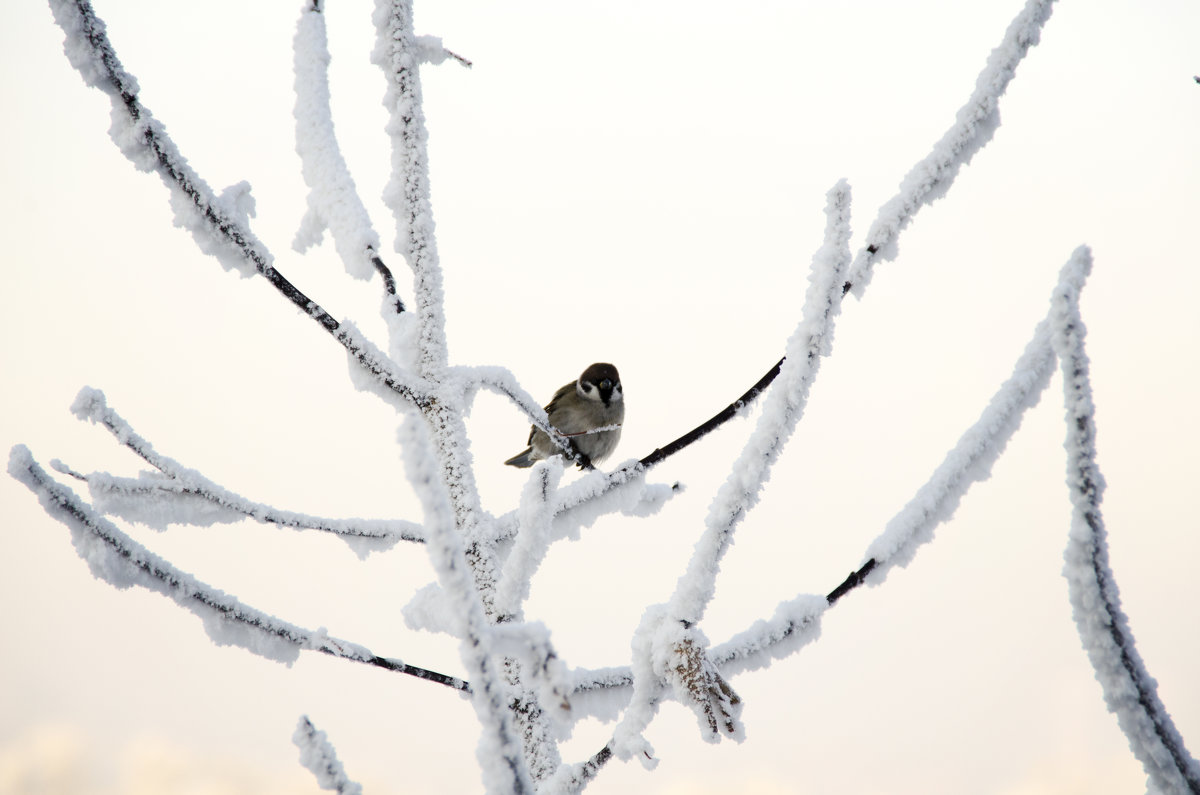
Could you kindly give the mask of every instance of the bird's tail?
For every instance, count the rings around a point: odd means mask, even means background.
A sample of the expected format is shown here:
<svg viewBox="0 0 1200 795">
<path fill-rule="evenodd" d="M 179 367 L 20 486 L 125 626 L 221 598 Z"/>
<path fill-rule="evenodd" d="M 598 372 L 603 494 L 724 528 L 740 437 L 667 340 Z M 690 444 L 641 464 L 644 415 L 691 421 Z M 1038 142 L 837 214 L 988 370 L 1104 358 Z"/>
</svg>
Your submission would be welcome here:
<svg viewBox="0 0 1200 795">
<path fill-rule="evenodd" d="M 504 464 L 520 468 L 527 468 L 532 466 L 536 460 L 533 456 L 533 450 L 531 446 L 520 453 L 505 461 Z"/>
</svg>

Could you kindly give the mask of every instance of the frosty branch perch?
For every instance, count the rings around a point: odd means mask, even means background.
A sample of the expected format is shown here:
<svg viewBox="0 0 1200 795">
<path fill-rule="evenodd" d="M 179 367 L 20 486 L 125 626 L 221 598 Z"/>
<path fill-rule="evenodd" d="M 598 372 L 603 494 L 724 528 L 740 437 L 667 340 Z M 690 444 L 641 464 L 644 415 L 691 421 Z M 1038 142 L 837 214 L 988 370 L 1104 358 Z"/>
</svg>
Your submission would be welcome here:
<svg viewBox="0 0 1200 795">
<path fill-rule="evenodd" d="M 1046 318 L 1040 323 L 1009 378 L 912 501 L 903 508 L 868 549 L 864 565 L 823 600 L 829 606 L 864 581 L 879 585 L 893 566 L 910 563 L 920 546 L 932 540 L 935 527 L 949 520 L 972 484 L 985 480 L 1028 409 L 1038 404 L 1059 359 L 1067 405 L 1069 486 L 1075 510 L 1064 572 L 1070 584 L 1075 620 L 1110 707 L 1151 779 L 1163 793 L 1200 793 L 1197 763 L 1188 753 L 1137 652 L 1127 622 L 1120 608 L 1115 581 L 1107 562 L 1107 548 L 1099 506 L 1103 480 L 1095 463 L 1094 420 L 1077 298 L 1092 264 L 1089 250 L 1080 247 L 1064 265 Z M 774 620 L 760 623 L 711 650 L 709 659 L 727 676 L 762 666 L 772 658 L 794 652 L 806 635 L 816 631 L 824 607 L 808 596 L 781 605 Z M 612 742 L 588 760 L 562 773 L 569 789 L 583 786 L 615 753 Z M 629 669 L 612 669 L 590 682 L 583 680 L 577 686 L 581 691 L 629 687 L 636 681 Z"/>
<path fill-rule="evenodd" d="M 954 124 L 902 181 L 899 192 L 880 209 L 867 234 L 867 242 L 855 257 L 841 290 L 861 296 L 878 262 L 892 259 L 897 255 L 899 237 L 921 209 L 946 195 L 962 167 L 990 141 L 999 123 L 999 100 L 1016 74 L 1017 66 L 1040 39 L 1041 31 L 1051 14 L 1054 0 L 1030 0 L 1009 26 L 999 46 L 994 50 L 977 79 L 975 91 L 958 113 Z M 780 359 L 745 393 L 707 421 L 663 447 L 657 448 L 638 462 L 643 470 L 654 466 L 702 438 L 737 415 L 767 389 L 780 372 L 786 359 Z M 627 476 L 613 472 L 612 476 L 616 482 Z"/>
</svg>

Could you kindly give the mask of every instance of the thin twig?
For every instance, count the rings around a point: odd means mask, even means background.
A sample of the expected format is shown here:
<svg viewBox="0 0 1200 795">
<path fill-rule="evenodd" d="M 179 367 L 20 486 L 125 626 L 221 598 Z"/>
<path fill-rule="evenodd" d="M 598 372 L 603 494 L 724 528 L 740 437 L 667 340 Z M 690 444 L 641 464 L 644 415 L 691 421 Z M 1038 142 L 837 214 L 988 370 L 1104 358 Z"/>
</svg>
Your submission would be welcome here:
<svg viewBox="0 0 1200 795">
<path fill-rule="evenodd" d="M 661 448 L 657 448 L 638 462 L 641 466 L 648 469 L 697 441 L 730 420 L 756 399 L 778 375 L 784 362 L 782 357 L 770 370 L 739 398 L 705 422 Z"/>
</svg>

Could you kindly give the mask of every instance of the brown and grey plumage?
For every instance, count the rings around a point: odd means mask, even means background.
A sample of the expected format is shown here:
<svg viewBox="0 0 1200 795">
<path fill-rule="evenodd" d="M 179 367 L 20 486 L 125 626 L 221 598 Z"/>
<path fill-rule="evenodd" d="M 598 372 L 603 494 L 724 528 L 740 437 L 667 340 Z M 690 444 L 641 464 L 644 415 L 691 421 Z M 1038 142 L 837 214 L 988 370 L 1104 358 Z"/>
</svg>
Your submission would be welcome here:
<svg viewBox="0 0 1200 795">
<path fill-rule="evenodd" d="M 617 369 L 609 363 L 596 363 L 589 366 L 577 380 L 561 387 L 545 407 L 551 425 L 572 440 L 579 451 L 594 465 L 608 457 L 614 450 L 619 440 L 624 413 L 623 391 Z M 506 461 L 507 466 L 529 467 L 538 461 L 562 452 L 547 434 L 534 426 L 530 432 L 527 449 Z"/>
</svg>

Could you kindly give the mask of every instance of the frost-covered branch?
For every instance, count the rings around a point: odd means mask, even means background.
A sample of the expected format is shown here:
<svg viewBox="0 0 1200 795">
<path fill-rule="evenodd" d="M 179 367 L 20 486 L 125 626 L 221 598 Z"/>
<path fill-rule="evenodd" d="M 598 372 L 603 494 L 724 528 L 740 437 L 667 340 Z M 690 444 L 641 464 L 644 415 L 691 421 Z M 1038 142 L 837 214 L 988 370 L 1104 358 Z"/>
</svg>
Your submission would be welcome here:
<svg viewBox="0 0 1200 795">
<path fill-rule="evenodd" d="M 643 469 L 634 461 L 609 472 L 592 471 L 568 485 L 555 491 L 551 498 L 551 511 L 554 517 L 552 540 L 574 537 L 580 528 L 589 526 L 602 516 L 614 512 L 636 516 L 649 516 L 657 512 L 667 500 L 684 489 L 680 484 L 649 484 L 645 482 Z M 520 511 L 514 510 L 497 518 L 494 528 L 497 541 L 515 538 L 520 530 Z"/>
<path fill-rule="evenodd" d="M 413 485 L 425 511 L 429 557 L 458 622 L 461 656 L 474 682 L 473 703 L 482 728 L 477 755 L 485 766 L 484 780 L 489 792 L 504 793 L 532 792 L 533 788 L 525 758 L 513 726 L 514 719 L 508 710 L 506 688 L 500 674 L 499 658 L 493 648 L 491 628 L 471 572 L 466 570 L 462 536 L 455 532 L 455 513 L 450 504 L 451 497 L 435 466 L 437 458 L 425 433 L 425 426 L 409 415 L 402 424 L 400 434 L 408 480 Z"/>
<path fill-rule="evenodd" d="M 912 499 L 887 525 L 883 533 L 869 545 L 863 559 L 877 562 L 866 581 L 873 585 L 881 584 L 893 566 L 903 566 L 912 560 L 918 548 L 932 539 L 935 527 L 950 519 L 968 488 L 989 477 L 992 467 L 1019 426 L 1026 410 L 1037 404 L 1052 375 L 1055 358 L 1050 346 L 1050 325 L 1047 319 L 1039 323 L 1008 379 L 1002 384 L 975 424 L 964 433 L 933 474 Z M 1080 289 L 1091 267 L 1090 251 L 1082 247 L 1076 250 L 1062 269 L 1055 295 L 1067 288 Z"/>
<path fill-rule="evenodd" d="M 468 684 L 460 679 L 376 655 L 364 647 L 329 636 L 324 630 L 307 630 L 250 607 L 223 592 L 200 581 L 146 549 L 94 511 L 70 489 L 50 477 L 22 444 L 12 447 L 7 472 L 35 493 L 46 512 L 70 527 L 73 544 L 95 576 L 120 589 L 136 585 L 164 595 L 200 617 L 210 638 L 218 645 L 237 645 L 268 658 L 289 664 L 297 658 L 301 650 L 312 650 L 355 662 L 361 662 L 470 692 Z"/>
<path fill-rule="evenodd" d="M 511 620 L 523 620 L 522 604 L 528 598 L 532 577 L 543 560 L 551 541 L 551 528 L 554 517 L 552 510 L 551 498 L 563 474 L 563 463 L 557 456 L 535 464 L 523 492 L 519 510 L 521 532 L 516 538 L 503 566 L 495 598 L 497 614 Z"/>
<path fill-rule="evenodd" d="M 420 406 L 441 471 L 440 478 L 447 491 L 458 532 L 467 539 L 477 539 L 486 526 L 473 470 L 464 417 L 465 401 L 449 387 L 442 273 L 438 257 L 430 197 L 426 128 L 423 115 L 419 69 L 428 42 L 414 35 L 411 0 L 377 0 L 374 16 L 377 36 L 371 59 L 382 68 L 387 82 L 384 103 L 391 115 L 386 129 L 392 137 L 392 174 L 383 196 L 394 215 L 398 229 L 394 247 L 403 254 L 413 271 L 414 299 L 418 324 L 412 360 L 419 375 L 440 387 L 433 399 Z M 495 561 L 489 540 L 466 550 L 476 585 L 488 610 L 495 585 Z"/>
<path fill-rule="evenodd" d="M 697 625 L 713 595 L 720 562 L 736 528 L 755 503 L 772 467 L 799 420 L 822 357 L 831 351 L 833 323 L 840 309 L 845 268 L 849 265 L 850 190 L 843 180 L 827 195 L 825 240 L 814 257 L 802 318 L 789 343 L 779 379 L 766 395 L 764 409 L 757 426 L 713 502 L 686 572 L 681 576 L 668 605 L 648 609 L 635 635 L 632 668 L 634 676 L 632 702 L 614 733 L 613 751 L 622 758 L 652 758 L 653 752 L 643 733 L 655 714 L 664 689 L 668 687 L 695 712 L 704 738 L 714 742 L 723 735 L 741 739 L 740 701 L 707 655 L 707 640 Z"/>
<path fill-rule="evenodd" d="M 157 173 L 169 189 L 177 224 L 189 230 L 203 252 L 216 256 L 223 266 L 246 276 L 259 272 L 277 291 L 329 332 L 376 381 L 411 405 L 424 406 L 429 401 L 418 381 L 401 376 L 386 360 L 370 352 L 363 338 L 354 330 L 346 328 L 290 282 L 273 265 L 273 259 L 263 243 L 248 230 L 248 218 L 254 207 L 245 182 L 219 196 L 192 170 L 162 126 L 138 99 L 138 83 L 122 66 L 106 34 L 105 24 L 98 18 L 87 0 L 50 0 L 56 20 L 66 34 L 65 53 L 87 83 L 109 95 L 114 111 L 110 133 L 120 149 L 139 169 Z"/>
<path fill-rule="evenodd" d="M 419 323 L 416 358 L 418 372 L 427 377 L 434 376 L 446 366 L 448 358 L 445 331 L 443 281 L 437 250 L 430 196 L 426 130 L 423 109 L 419 71 L 421 48 L 414 33 L 411 2 L 404 0 L 377 0 L 374 15 L 377 32 L 377 43 L 371 59 L 384 70 L 387 82 L 384 104 L 391 116 L 386 129 L 392 137 L 392 176 L 384 192 L 384 201 L 392 211 L 397 229 L 394 248 L 405 257 L 414 274 L 414 301 Z"/>
<path fill-rule="evenodd" d="M 699 622 L 714 592 L 720 561 L 731 542 L 734 529 L 758 501 L 758 495 L 769 477 L 770 471 L 802 415 L 822 357 L 830 355 L 834 323 L 841 306 L 843 275 L 850 259 L 850 188 L 843 180 L 827 195 L 825 240 L 814 261 L 801 322 L 789 341 L 779 379 L 766 395 L 764 409 L 757 426 L 718 493 L 706 519 L 706 529 L 697 545 L 686 573 L 681 577 L 667 611 L 672 619 L 694 624 Z"/>
<path fill-rule="evenodd" d="M 240 521 L 247 518 L 263 523 L 300 530 L 315 530 L 335 535 L 347 542 L 361 559 L 370 553 L 388 549 L 401 540 L 420 543 L 424 541 L 422 528 L 412 523 L 394 520 L 338 519 L 311 516 L 252 502 L 195 474 L 185 482 L 146 471 L 135 478 L 117 477 L 104 472 L 80 473 L 53 459 L 50 467 L 87 484 L 96 508 L 101 514 L 115 516 L 161 530 L 173 524 L 200 526 Z"/>
<path fill-rule="evenodd" d="M 817 638 L 821 616 L 843 595 L 864 581 L 875 561 L 869 561 L 864 567 L 853 573 L 839 586 L 824 597 L 803 594 L 779 605 L 771 618 L 758 621 L 723 643 L 711 646 L 710 657 L 724 675 L 730 676 L 766 666 L 772 658 L 782 658 L 798 651 L 799 647 Z M 633 675 L 629 665 L 593 670 L 577 669 L 573 672 L 574 680 L 573 693 L 586 699 L 597 693 L 622 691 L 633 685 Z M 613 716 L 618 708 L 609 696 L 603 703 L 598 703 L 591 709 L 576 709 L 577 715 Z M 628 697 L 617 695 L 622 701 Z"/>
<path fill-rule="evenodd" d="M 119 441 L 162 474 L 144 473 L 137 479 L 119 478 L 106 473 L 78 474 L 58 465 L 54 468 L 88 483 L 97 508 L 103 513 L 116 515 L 161 529 L 172 523 L 204 525 L 239 520 L 244 517 L 295 529 L 313 529 L 336 534 L 348 542 L 360 557 L 372 551 L 388 548 L 400 540 L 419 542 L 424 540 L 422 528 L 415 523 L 391 520 L 327 519 L 275 508 L 251 501 L 222 487 L 200 474 L 159 453 L 107 404 L 105 396 L 100 390 L 83 387 L 70 408 L 78 418 L 103 426 Z"/>
<path fill-rule="evenodd" d="M 1068 581 L 1073 617 L 1110 711 L 1114 712 L 1135 756 L 1140 760 L 1152 783 L 1151 791 L 1163 795 L 1200 795 L 1200 763 L 1188 753 L 1180 734 L 1157 693 L 1157 686 L 1137 651 L 1127 617 L 1121 609 L 1119 592 L 1108 558 L 1107 534 L 1100 508 L 1105 483 L 1096 461 L 1095 416 L 1085 344 L 1086 330 L 1079 311 L 1079 284 L 1065 281 L 1056 293 L 1050 319 L 1052 346 L 1061 363 L 1065 404 L 1067 467 L 1067 482 L 1073 513 L 1063 572 Z"/>
<path fill-rule="evenodd" d="M 894 259 L 898 252 L 898 237 L 920 209 L 945 195 L 962 167 L 991 140 L 1000 123 L 999 100 L 1014 77 L 1018 66 L 1031 49 L 1039 42 L 1042 28 L 1051 15 L 1054 0 L 1027 0 L 1026 4 L 1010 24 L 999 46 L 993 50 L 977 80 L 974 92 L 957 114 L 955 122 L 924 158 L 902 180 L 898 193 L 884 205 L 866 235 L 864 248 L 855 257 L 846 287 L 860 297 L 873 275 L 873 267 L 878 262 Z"/>
<path fill-rule="evenodd" d="M 1043 320 L 1014 369 L 1014 373 L 1000 388 L 979 419 L 963 436 L 934 475 L 870 547 L 861 567 L 825 597 L 802 595 L 780 605 L 771 619 L 760 621 L 721 644 L 709 649 L 708 658 L 725 677 L 768 665 L 772 659 L 787 656 L 818 636 L 822 613 L 862 582 L 880 583 L 892 565 L 908 563 L 919 546 L 931 539 L 934 526 L 949 519 L 968 487 L 988 476 L 991 466 L 1018 427 L 1025 410 L 1036 404 L 1052 373 L 1055 356 L 1049 345 L 1050 320 Z M 564 782 L 564 791 L 576 791 L 614 754 L 625 757 L 639 753 L 649 761 L 653 752 L 637 727 L 646 725 L 656 710 L 658 701 L 670 692 L 651 676 L 649 684 L 639 684 L 637 654 L 633 666 L 577 674 L 576 689 L 580 693 L 608 692 L 604 699 L 609 708 L 618 691 L 633 687 L 635 723 L 629 727 L 619 726 L 611 742 L 585 763 L 562 768 L 557 781 Z M 1077 293 L 1090 267 L 1090 255 L 1084 247 L 1076 251 L 1063 269 L 1055 295 L 1071 288 Z M 651 626 L 640 631 L 662 631 L 649 617 Z M 631 718 L 628 710 L 622 724 Z"/>
<path fill-rule="evenodd" d="M 850 257 L 849 186 L 841 182 L 828 194 L 826 235 L 814 261 L 802 318 L 780 361 L 738 399 L 684 436 L 608 473 L 590 472 L 560 490 L 563 465 L 557 458 L 534 466 L 518 510 L 494 520 L 481 506 L 464 418 L 479 388 L 500 393 L 554 440 L 569 461 L 587 462 L 507 369 L 450 367 L 441 269 L 434 230 L 419 66 L 451 60 L 471 66 L 434 37 L 414 34 L 412 0 L 376 0 L 374 61 L 384 70 L 393 168 L 383 197 L 397 225 L 394 247 L 413 269 L 413 311 L 407 312 L 336 139 L 329 95 L 329 54 L 322 0 L 306 0 L 294 38 L 296 147 L 310 195 L 293 247 L 303 252 L 328 232 L 349 274 L 363 280 L 381 274 L 390 345 L 381 351 L 349 321 L 338 321 L 278 273 L 268 250 L 249 230 L 254 204 L 245 182 L 218 194 L 200 179 L 140 101 L 136 82 L 122 67 L 88 0 L 50 0 L 73 65 L 114 104 L 112 138 L 139 169 L 156 172 L 169 189 L 177 224 L 190 230 L 201 249 L 244 276 L 261 275 L 344 346 L 359 384 L 382 395 L 405 414 L 400 434 L 406 473 L 424 509 L 425 527 L 402 522 L 322 519 L 253 503 L 159 453 L 110 408 L 99 391 L 83 389 L 72 408 L 78 417 L 101 424 L 157 471 L 130 478 L 56 468 L 89 483 L 95 509 L 46 473 L 24 447 L 13 448 L 8 470 L 35 493 L 49 514 L 69 525 L 76 549 L 97 576 L 120 588 L 136 584 L 164 595 L 200 616 L 211 638 L 289 663 L 307 649 L 424 678 L 469 694 L 481 727 L 478 754 L 488 792 L 578 791 L 613 757 L 656 763 L 645 732 L 663 700 L 673 698 L 693 709 L 705 741 L 742 737 L 741 700 L 728 680 L 790 654 L 818 637 L 825 612 L 854 588 L 882 583 L 893 566 L 906 565 L 976 482 L 982 481 L 1061 360 L 1067 397 L 1069 468 L 1075 514 L 1066 568 L 1077 623 L 1108 701 L 1158 791 L 1200 794 L 1200 777 L 1137 654 L 1112 581 L 1099 506 L 1103 483 L 1095 466 L 1094 423 L 1077 301 L 1091 258 L 1081 247 L 1064 267 L 1051 309 L 1010 376 L 927 482 L 871 544 L 857 569 L 826 596 L 799 594 L 721 644 L 711 645 L 699 626 L 716 591 L 716 579 L 736 529 L 754 506 L 805 407 L 845 294 L 862 295 L 877 263 L 896 257 L 899 237 L 923 207 L 946 194 L 964 165 L 990 141 L 999 122 L 998 103 L 1051 13 L 1053 0 L 1028 0 L 994 50 L 954 124 L 902 180 L 898 193 L 881 208 L 856 257 Z M 375 542 L 424 541 L 438 579 L 404 610 L 408 622 L 456 636 L 470 682 L 421 669 L 265 614 L 196 579 L 136 543 L 102 515 L 106 511 L 158 527 L 182 520 L 201 525 L 247 517 L 288 527 L 313 528 Z M 568 669 L 558 657 L 546 627 L 523 621 L 530 582 L 551 545 L 612 511 L 647 516 L 680 488 L 646 483 L 645 472 L 740 414 L 762 394 L 766 406 L 710 509 L 688 565 L 668 603 L 648 608 L 633 639 L 632 665 L 598 670 Z M 588 713 L 620 719 L 609 743 L 582 764 L 562 765 L 558 750 L 559 729 Z M 303 717 L 293 738 L 322 787 L 358 795 L 329 742 Z"/>
<path fill-rule="evenodd" d="M 295 237 L 293 248 L 301 253 L 320 241 L 326 228 L 331 232 L 338 254 L 351 276 L 368 279 L 373 270 L 381 275 L 387 297 L 384 314 L 394 341 L 403 336 L 409 325 L 395 317 L 404 313 L 404 306 L 397 294 L 394 276 L 378 254 L 380 243 L 337 143 L 331 111 L 328 72 L 330 60 L 323 10 L 319 1 L 313 1 L 301 15 L 294 40 L 296 149 L 301 159 L 302 174 L 309 189 L 308 208 Z"/>
<path fill-rule="evenodd" d="M 913 168 L 902 182 L 900 192 L 882 207 L 867 236 L 867 243 L 856 257 L 842 290 L 854 289 L 860 298 L 876 262 L 894 258 L 899 235 L 908 226 L 919 209 L 947 193 L 959 171 L 990 139 L 999 123 L 998 101 L 1015 75 L 1016 66 L 1039 40 L 1041 28 L 1049 18 L 1054 0 L 1030 0 L 1010 25 L 999 47 L 994 50 L 978 80 L 975 92 L 959 112 L 956 123 L 933 148 L 930 154 Z M 703 437 L 737 415 L 769 386 L 780 372 L 785 359 L 780 359 L 744 394 L 709 420 L 661 448 L 657 448 L 639 462 L 648 469 Z"/>
<path fill-rule="evenodd" d="M 380 247 L 379 237 L 373 228 L 337 142 L 331 111 L 328 68 L 331 58 L 328 48 L 325 17 L 320 8 L 310 7 L 300 15 L 293 41 L 296 102 L 294 108 L 297 153 L 300 157 L 302 176 L 309 189 L 307 209 L 292 247 L 301 252 L 320 242 L 326 229 L 331 233 L 339 256 L 349 274 L 357 279 L 369 279 L 376 268 L 373 258 Z"/>
<path fill-rule="evenodd" d="M 362 787 L 348 778 L 335 750 L 323 731 L 318 731 L 307 716 L 301 716 L 292 739 L 294 744 L 300 749 L 300 763 L 313 773 L 322 789 L 334 791 L 342 795 L 362 795 Z"/>
<path fill-rule="evenodd" d="M 930 154 L 916 165 L 902 181 L 900 192 L 882 207 L 867 236 L 867 243 L 856 257 L 843 288 L 861 297 L 876 262 L 894 258 L 899 235 L 908 226 L 919 209 L 947 193 L 959 171 L 990 139 L 999 123 L 998 101 L 1015 75 L 1016 66 L 1039 40 L 1041 28 L 1049 18 L 1054 0 L 1030 0 L 1010 25 L 1000 45 L 991 55 L 977 82 L 976 90 L 959 113 L 955 124 L 934 146 Z M 661 448 L 657 448 L 639 461 L 644 468 L 652 467 L 703 437 L 734 417 L 766 390 L 779 374 L 786 359 L 780 359 L 743 395 L 705 422 Z"/>
</svg>

